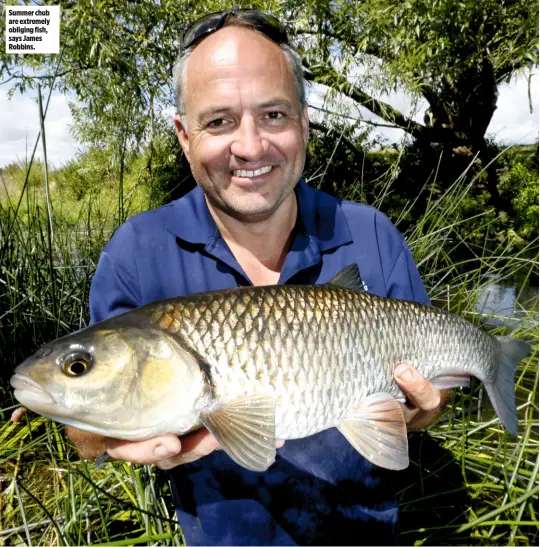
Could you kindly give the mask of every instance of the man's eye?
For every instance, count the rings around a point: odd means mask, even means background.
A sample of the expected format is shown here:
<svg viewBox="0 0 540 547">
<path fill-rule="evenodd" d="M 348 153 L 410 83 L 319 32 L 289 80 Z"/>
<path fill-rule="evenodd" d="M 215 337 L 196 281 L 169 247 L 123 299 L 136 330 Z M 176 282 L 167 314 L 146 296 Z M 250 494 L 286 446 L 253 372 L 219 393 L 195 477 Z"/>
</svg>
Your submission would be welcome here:
<svg viewBox="0 0 540 547">
<path fill-rule="evenodd" d="M 279 120 L 283 119 L 284 115 L 282 112 L 278 112 L 277 111 L 273 112 L 269 112 L 267 115 L 269 119 L 274 120 Z"/>
<path fill-rule="evenodd" d="M 223 126 L 224 124 L 224 120 L 222 119 L 217 119 L 208 123 L 208 127 L 211 128 L 218 128 Z"/>
</svg>

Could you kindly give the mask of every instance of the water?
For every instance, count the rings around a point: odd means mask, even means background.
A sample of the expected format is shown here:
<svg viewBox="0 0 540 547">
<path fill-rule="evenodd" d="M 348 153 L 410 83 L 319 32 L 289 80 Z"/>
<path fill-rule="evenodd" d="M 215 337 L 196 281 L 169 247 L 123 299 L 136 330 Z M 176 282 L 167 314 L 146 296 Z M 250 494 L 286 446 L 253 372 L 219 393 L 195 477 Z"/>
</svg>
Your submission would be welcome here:
<svg viewBox="0 0 540 547">
<path fill-rule="evenodd" d="M 505 284 L 493 282 L 487 285 L 480 295 L 476 307 L 476 312 L 482 315 L 482 324 L 497 327 L 507 325 L 510 331 L 523 327 L 537 328 L 539 318 L 538 308 L 539 300 L 539 290 L 538 286 L 507 283 Z M 532 370 L 523 377 L 520 382 L 522 389 L 516 391 L 516 405 L 518 406 L 528 401 L 530 392 L 534 389 L 535 372 Z M 487 421 L 496 417 L 491 404 L 487 402 L 487 397 L 484 392 L 480 406 L 476 409 L 479 421 Z M 538 410 L 533 410 L 533 419 L 538 420 Z M 538 439 L 536 428 L 533 428 L 533 438 Z M 534 399 L 538 402 L 538 392 Z M 511 331 L 506 333 L 511 335 Z"/>
<path fill-rule="evenodd" d="M 524 287 L 516 284 L 502 284 L 493 282 L 488 284 L 480 295 L 476 307 L 476 312 L 483 315 L 483 323 L 494 327 L 508 325 L 512 330 L 522 326 L 531 327 L 538 323 L 539 318 L 538 311 L 538 303 L 539 291 L 538 286 L 529 285 Z M 525 318 L 531 311 L 535 312 L 532 319 L 530 315 Z"/>
</svg>

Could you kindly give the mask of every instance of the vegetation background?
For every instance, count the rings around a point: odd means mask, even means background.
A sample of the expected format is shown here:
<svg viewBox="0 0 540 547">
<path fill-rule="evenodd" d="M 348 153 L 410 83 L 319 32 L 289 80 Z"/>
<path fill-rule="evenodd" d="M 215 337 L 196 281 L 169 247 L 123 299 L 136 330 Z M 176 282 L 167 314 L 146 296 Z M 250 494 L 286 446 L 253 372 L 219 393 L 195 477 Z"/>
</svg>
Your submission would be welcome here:
<svg viewBox="0 0 540 547">
<path fill-rule="evenodd" d="M 402 516 L 403 544 L 538 545 L 538 293 L 529 289 L 538 282 L 538 144 L 503 148 L 485 135 L 497 103 L 497 87 L 519 72 L 528 73 L 538 67 L 538 9 L 536 3 L 523 0 L 426 0 L 288 1 L 276 1 L 234 3 L 239 7 L 258 7 L 281 17 L 303 56 L 307 80 L 326 94 L 324 105 L 313 105 L 306 177 L 309 183 L 335 195 L 372 204 L 386 213 L 406 236 L 433 302 L 466 317 L 496 334 L 510 333 L 530 341 L 535 352 L 521 363 L 515 380 L 521 432 L 517 440 L 506 435 L 491 411 L 480 383 L 459 391 L 440 421 L 426 433 L 411 434 L 411 467 L 396 475 Z M 62 5 L 61 54 L 56 56 L 5 55 L 1 44 L 0 81 L 16 93 L 37 89 L 43 121 L 51 89 L 73 94 L 74 133 L 87 150 L 63 166 L 52 169 L 46 161 L 33 160 L 36 147 L 46 151 L 44 124 L 34 150 L 0 171 L 0 511 L 0 544 L 179 544 L 183 539 L 171 509 L 167 482 L 155 469 L 119 463 L 107 464 L 99 472 L 92 462 L 81 462 L 62 434 L 62 427 L 34 415 L 26 415 L 19 424 L 8 421 L 15 404 L 7 383 L 14 367 L 41 344 L 88 324 L 88 289 L 101 250 L 115 228 L 133 214 L 182 196 L 195 184 L 164 113 L 174 102 L 170 76 L 182 30 L 200 15 L 232 6 L 224 1 L 160 0 L 117 3 L 110 0 L 61 1 L 32 3 Z M 514 292 L 516 314 L 498 318 L 481 306 L 487 288 L 510 282 Z M 429 105 L 422 124 L 381 100 L 385 93 L 399 88 Z M 374 124 L 402 128 L 408 136 L 399 146 L 378 142 L 373 133 Z M 364 118 L 365 108 L 378 118 Z"/>
</svg>

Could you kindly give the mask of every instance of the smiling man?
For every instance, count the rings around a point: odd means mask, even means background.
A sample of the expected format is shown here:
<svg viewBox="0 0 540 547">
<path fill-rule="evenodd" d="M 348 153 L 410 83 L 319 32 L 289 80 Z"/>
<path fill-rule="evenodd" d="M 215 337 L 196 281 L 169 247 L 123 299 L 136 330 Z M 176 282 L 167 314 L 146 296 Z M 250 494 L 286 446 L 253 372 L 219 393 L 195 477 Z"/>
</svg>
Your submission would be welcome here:
<svg viewBox="0 0 540 547">
<path fill-rule="evenodd" d="M 177 116 L 176 123 L 179 140 L 189 161 L 195 178 L 206 194 L 212 212 L 225 218 L 232 217 L 241 222 L 259 223 L 265 222 L 276 214 L 290 218 L 295 205 L 293 190 L 303 171 L 308 134 L 307 111 L 298 97 L 289 62 L 276 44 L 246 28 L 230 26 L 203 41 L 193 52 L 182 67 L 185 89 L 182 119 Z"/>
<path fill-rule="evenodd" d="M 275 17 L 253 10 L 237 10 L 208 15 L 192 25 L 182 38 L 182 49 L 175 68 L 178 114 L 175 119 L 178 137 L 198 185 L 189 195 L 164 207 L 138 215 L 119 228 L 101 256 L 91 289 L 91 313 L 93 323 L 159 299 L 239 286 L 283 283 L 324 284 L 351 262 L 358 264 L 366 290 L 382 296 L 428 302 L 428 298 L 404 239 L 384 215 L 367 206 L 341 201 L 310 188 L 302 178 L 309 128 L 301 60 L 288 43 L 286 33 Z M 275 463 L 264 473 L 250 472 L 236 465 L 220 448 L 205 428 L 180 439 L 170 434 L 139 443 L 96 438 L 71 428 L 69 434 L 86 458 L 106 449 L 111 457 L 170 469 L 178 518 L 189 545 L 391 544 L 397 539 L 397 506 L 391 486 L 392 472 L 384 471 L 365 460 L 335 428 L 309 437 L 280 443 Z M 409 366 L 399 364 L 394 375 L 410 401 L 402 407 L 409 426 L 424 427 L 438 415 L 441 394 Z"/>
</svg>

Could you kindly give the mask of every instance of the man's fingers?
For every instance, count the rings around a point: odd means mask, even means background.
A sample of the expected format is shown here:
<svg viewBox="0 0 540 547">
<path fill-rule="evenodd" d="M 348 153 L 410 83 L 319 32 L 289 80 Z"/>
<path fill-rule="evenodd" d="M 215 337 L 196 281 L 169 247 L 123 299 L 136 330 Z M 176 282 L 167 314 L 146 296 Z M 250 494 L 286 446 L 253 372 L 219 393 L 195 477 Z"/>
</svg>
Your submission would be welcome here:
<svg viewBox="0 0 540 547">
<path fill-rule="evenodd" d="M 112 459 L 128 461 L 134 463 L 151 465 L 176 455 L 182 450 L 182 444 L 179 438 L 171 433 L 144 441 L 128 441 L 113 439 L 106 439 L 107 452 Z"/>
<path fill-rule="evenodd" d="M 215 450 L 221 450 L 222 448 L 217 441 L 208 430 L 203 428 L 182 438 L 182 452 L 172 457 L 163 460 L 157 463 L 157 467 L 163 470 L 167 470 L 177 466 L 195 461 L 209 454 Z M 276 440 L 276 448 L 280 448 L 284 446 L 285 440 Z"/>
<path fill-rule="evenodd" d="M 207 429 L 203 428 L 183 437 L 182 442 L 182 452 L 171 457 L 162 460 L 156 463 L 157 467 L 164 470 L 170 469 L 179 465 L 195 461 L 202 457 L 207 455 L 217 449 L 220 449 L 220 445 Z"/>
<path fill-rule="evenodd" d="M 429 411 L 438 408 L 441 402 L 440 394 L 439 390 L 412 367 L 408 365 L 400 364 L 394 369 L 394 376 L 397 382 L 406 395 L 408 400 L 415 406 L 424 411 Z"/>
</svg>

